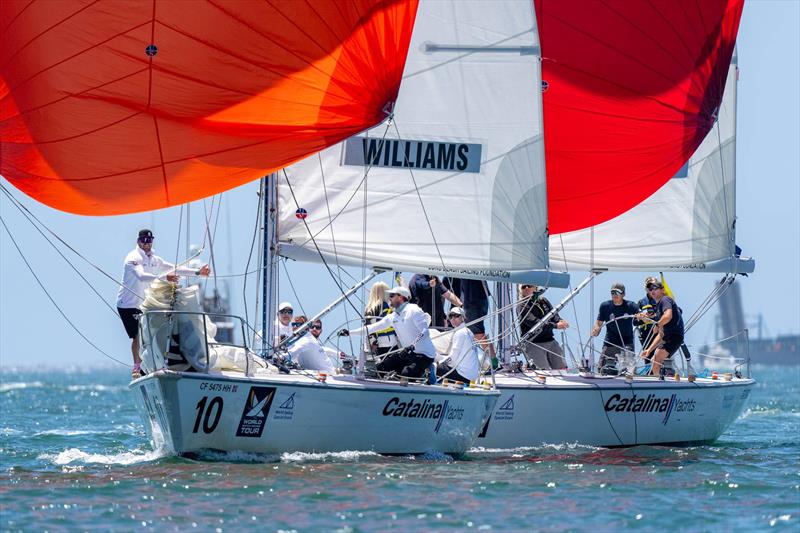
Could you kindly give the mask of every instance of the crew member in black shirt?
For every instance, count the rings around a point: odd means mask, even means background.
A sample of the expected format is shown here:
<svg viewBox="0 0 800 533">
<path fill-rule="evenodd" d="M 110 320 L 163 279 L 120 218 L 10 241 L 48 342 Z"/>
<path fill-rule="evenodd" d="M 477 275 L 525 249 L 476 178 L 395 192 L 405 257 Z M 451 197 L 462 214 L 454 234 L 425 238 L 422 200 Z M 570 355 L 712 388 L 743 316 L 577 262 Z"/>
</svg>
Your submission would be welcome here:
<svg viewBox="0 0 800 533">
<path fill-rule="evenodd" d="M 431 317 L 430 328 L 445 328 L 447 315 L 444 310 L 444 299 L 448 300 L 452 306 L 458 307 L 462 307 L 462 302 L 456 295 L 435 276 L 420 274 L 414 274 L 409 283 L 409 287 L 411 294 L 411 301 L 417 305 L 426 313 Z"/>
<path fill-rule="evenodd" d="M 620 283 L 614 283 L 611 288 L 611 300 L 601 303 L 595 325 L 591 332 L 591 336 L 598 336 L 604 324 L 606 332 L 600 360 L 600 374 L 616 375 L 618 371 L 617 366 L 617 356 L 627 351 L 634 352 L 633 318 L 639 311 L 638 306 L 633 302 L 624 299 L 625 293 L 625 286 Z M 618 318 L 629 314 L 629 318 Z"/>
<path fill-rule="evenodd" d="M 661 365 L 664 360 L 671 357 L 683 344 L 685 331 L 681 310 L 672 299 L 664 294 L 663 284 L 659 281 L 648 284 L 648 289 L 653 288 L 650 292 L 656 302 L 656 313 L 657 321 L 653 327 L 656 337 L 644 351 L 641 357 L 646 358 L 655 350 L 651 374 L 660 376 Z"/>
<path fill-rule="evenodd" d="M 525 354 L 530 366 L 540 370 L 547 370 L 552 369 L 559 370 L 567 368 L 566 361 L 563 355 L 563 350 L 559 343 L 555 341 L 553 329 L 568 329 L 569 324 L 555 313 L 541 329 L 524 343 Z M 522 284 L 519 295 L 521 303 L 518 308 L 518 316 L 520 320 L 521 335 L 524 336 L 554 308 L 548 299 L 540 295 L 542 291 L 537 286 L 529 284 Z"/>
</svg>

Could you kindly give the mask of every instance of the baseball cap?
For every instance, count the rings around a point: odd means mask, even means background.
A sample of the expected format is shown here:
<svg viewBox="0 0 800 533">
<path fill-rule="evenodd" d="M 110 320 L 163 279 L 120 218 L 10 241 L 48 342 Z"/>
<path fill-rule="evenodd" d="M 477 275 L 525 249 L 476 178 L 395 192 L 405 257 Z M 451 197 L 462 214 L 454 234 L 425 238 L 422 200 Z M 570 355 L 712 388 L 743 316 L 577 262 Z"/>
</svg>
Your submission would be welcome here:
<svg viewBox="0 0 800 533">
<path fill-rule="evenodd" d="M 625 288 L 624 284 L 620 283 L 614 283 L 611 287 L 611 292 L 618 292 L 621 294 L 625 294 Z"/>
<path fill-rule="evenodd" d="M 138 238 L 154 238 L 154 236 L 151 230 L 147 229 L 143 229 L 138 232 Z"/>
<path fill-rule="evenodd" d="M 453 307 L 450 309 L 448 314 L 455 314 L 457 315 L 464 316 L 464 312 L 462 308 L 460 307 Z"/>
<path fill-rule="evenodd" d="M 410 291 L 406 288 L 402 286 L 397 286 L 387 291 L 387 294 L 391 295 L 395 294 L 403 296 L 406 300 L 410 300 L 411 296 Z"/>
<path fill-rule="evenodd" d="M 292 310 L 293 310 L 293 307 L 291 303 L 287 302 L 282 302 L 279 304 L 278 311 L 279 311 L 287 309 Z"/>
<path fill-rule="evenodd" d="M 644 283 L 644 287 L 647 288 L 648 286 L 652 284 L 656 284 L 660 283 L 658 279 L 654 276 L 650 276 L 645 279 Z"/>
</svg>

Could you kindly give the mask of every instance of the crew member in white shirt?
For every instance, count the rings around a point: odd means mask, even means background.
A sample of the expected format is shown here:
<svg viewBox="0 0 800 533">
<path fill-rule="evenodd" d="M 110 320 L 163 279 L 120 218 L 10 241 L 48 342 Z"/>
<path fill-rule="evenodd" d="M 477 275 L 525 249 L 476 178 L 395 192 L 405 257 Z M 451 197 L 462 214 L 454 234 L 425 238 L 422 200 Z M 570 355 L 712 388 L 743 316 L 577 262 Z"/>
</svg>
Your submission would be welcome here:
<svg viewBox="0 0 800 533">
<path fill-rule="evenodd" d="M 402 376 L 416 378 L 421 377 L 434 359 L 436 354 L 435 348 L 430 338 L 427 314 L 415 304 L 409 302 L 411 295 L 407 288 L 399 286 L 388 291 L 389 302 L 395 311 L 378 321 L 361 328 L 350 330 L 344 329 L 338 333 L 343 336 L 370 334 L 390 327 L 394 329 L 399 345 L 404 350 L 387 355 L 376 367 L 379 372 L 395 372 Z"/>
<path fill-rule="evenodd" d="M 322 331 L 322 324 L 321 320 L 315 320 L 309 328 L 310 334 L 306 333 L 302 337 L 289 347 L 288 351 L 292 358 L 301 368 L 309 370 L 315 370 L 331 374 L 335 372 L 339 365 L 340 354 L 332 348 L 324 346 L 319 339 Z"/>
<path fill-rule="evenodd" d="M 468 384 L 478 378 L 480 371 L 480 363 L 474 335 L 470 329 L 465 326 L 465 313 L 461 307 L 454 307 L 449 310 L 448 319 L 454 329 L 451 348 L 445 360 L 437 366 L 437 374 L 441 377 Z"/>
<path fill-rule="evenodd" d="M 276 346 L 284 339 L 291 336 L 293 332 L 293 328 L 291 324 L 293 316 L 293 308 L 291 303 L 287 302 L 281 302 L 278 307 L 278 310 L 274 326 L 274 345 Z"/>
<path fill-rule="evenodd" d="M 149 229 L 141 229 L 138 234 L 137 245 L 125 258 L 123 278 L 117 297 L 117 308 L 127 334 L 132 341 L 131 348 L 134 364 L 131 376 L 135 379 L 141 376 L 141 362 L 138 343 L 138 316 L 142 313 L 139 308 L 145 297 L 145 293 L 154 279 L 163 278 L 170 282 L 177 282 L 180 275 L 193 276 L 191 275 L 209 276 L 210 270 L 207 264 L 197 269 L 185 267 L 177 267 L 158 256 L 152 250 L 154 235 Z"/>
</svg>

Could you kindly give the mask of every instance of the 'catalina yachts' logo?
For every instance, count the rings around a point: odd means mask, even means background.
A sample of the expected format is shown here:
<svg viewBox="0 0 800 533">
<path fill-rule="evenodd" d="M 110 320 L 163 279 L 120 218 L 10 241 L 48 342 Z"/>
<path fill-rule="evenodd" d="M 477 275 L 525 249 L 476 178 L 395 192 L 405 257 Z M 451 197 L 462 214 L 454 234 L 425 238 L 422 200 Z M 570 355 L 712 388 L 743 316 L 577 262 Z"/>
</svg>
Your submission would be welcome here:
<svg viewBox="0 0 800 533">
<path fill-rule="evenodd" d="M 664 413 L 663 424 L 667 423 L 673 411 L 682 412 L 690 412 L 694 411 L 696 404 L 695 400 L 682 400 L 678 399 L 676 394 L 672 394 L 669 398 L 663 397 L 660 398 L 653 394 L 649 394 L 646 398 L 637 397 L 635 394 L 628 398 L 624 398 L 619 394 L 613 394 L 606 402 L 604 406 L 606 413 L 611 411 L 618 412 L 649 413 L 654 412 Z"/>
<path fill-rule="evenodd" d="M 399 397 L 393 397 L 386 404 L 382 412 L 383 416 L 387 416 L 411 418 L 431 419 L 438 420 L 434 430 L 437 434 L 444 419 L 453 420 L 461 420 L 464 415 L 464 411 L 463 407 L 450 406 L 448 399 L 441 403 L 434 403 L 427 399 L 421 402 L 417 402 L 412 398 L 406 401 L 401 401 Z"/>
</svg>

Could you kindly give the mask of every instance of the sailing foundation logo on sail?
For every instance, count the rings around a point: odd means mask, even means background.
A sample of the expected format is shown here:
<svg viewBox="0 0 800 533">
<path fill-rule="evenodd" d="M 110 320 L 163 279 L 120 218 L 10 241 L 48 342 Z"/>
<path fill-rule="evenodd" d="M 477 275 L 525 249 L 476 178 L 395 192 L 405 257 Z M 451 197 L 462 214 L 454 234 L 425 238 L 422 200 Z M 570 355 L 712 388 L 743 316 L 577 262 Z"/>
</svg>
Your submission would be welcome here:
<svg viewBox="0 0 800 533">
<path fill-rule="evenodd" d="M 480 144 L 443 142 L 357 137 L 351 137 L 345 141 L 344 165 L 375 166 L 391 168 L 406 168 L 428 170 L 479 173 L 482 147 Z"/>
<path fill-rule="evenodd" d="M 604 407 L 606 412 L 622 412 L 645 413 L 655 412 L 664 413 L 663 424 L 667 423 L 670 417 L 673 412 L 691 412 L 695 410 L 696 404 L 696 400 L 682 400 L 678 399 L 676 394 L 673 394 L 669 397 L 658 397 L 653 394 L 649 394 L 646 398 L 637 397 L 635 394 L 628 398 L 624 398 L 619 394 L 613 394 L 606 402 Z"/>
<path fill-rule="evenodd" d="M 421 402 L 417 402 L 412 398 L 406 401 L 401 401 L 399 397 L 393 397 L 387 403 L 382 412 L 383 416 L 387 416 L 411 418 L 433 419 L 438 420 L 434 430 L 438 433 L 442 423 L 445 419 L 452 420 L 459 420 L 463 419 L 464 413 L 463 407 L 450 406 L 448 399 L 441 403 L 434 403 L 427 399 Z"/>
<path fill-rule="evenodd" d="M 247 398 L 236 434 L 239 437 L 254 437 L 258 438 L 262 435 L 270 408 L 276 391 L 275 387 L 266 387 L 252 386 Z"/>
</svg>

